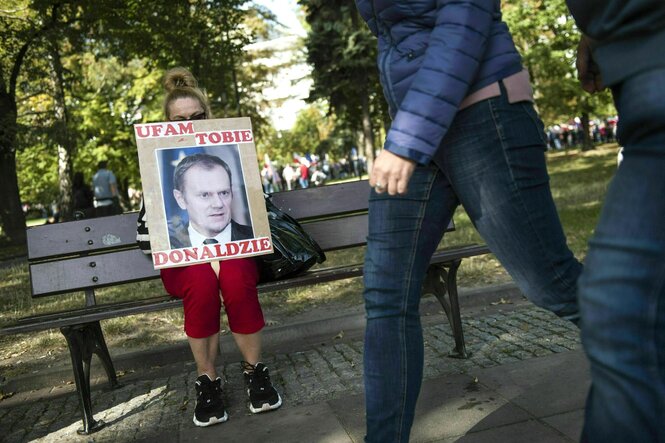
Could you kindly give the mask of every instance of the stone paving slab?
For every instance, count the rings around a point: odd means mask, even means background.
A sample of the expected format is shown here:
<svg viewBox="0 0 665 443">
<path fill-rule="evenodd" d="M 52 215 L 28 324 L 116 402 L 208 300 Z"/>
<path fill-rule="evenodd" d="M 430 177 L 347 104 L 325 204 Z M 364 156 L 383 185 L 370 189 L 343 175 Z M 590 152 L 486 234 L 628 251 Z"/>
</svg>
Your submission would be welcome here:
<svg viewBox="0 0 665 443">
<path fill-rule="evenodd" d="M 545 442 L 570 443 L 578 441 L 583 421 L 584 396 L 588 390 L 589 376 L 584 370 L 588 365 L 582 350 L 562 352 L 488 368 L 476 368 L 464 374 L 447 374 L 425 380 L 419 398 L 411 434 L 411 443 L 468 441 L 472 442 L 517 443 Z M 362 442 L 365 430 L 363 394 L 336 399 L 329 403 L 354 442 Z M 552 387 L 556 387 L 558 394 L 552 395 Z M 579 378 L 576 382 L 570 383 L 574 378 Z"/>
<path fill-rule="evenodd" d="M 192 426 L 181 427 L 179 439 L 182 442 L 239 441 L 250 443 L 255 442 L 286 443 L 354 443 L 338 420 L 327 401 L 313 404 L 285 407 L 277 411 L 256 415 L 234 416 L 222 425 L 205 428 L 196 428 Z"/>
<path fill-rule="evenodd" d="M 552 429 L 535 420 L 528 420 L 530 421 L 510 425 L 502 427 L 491 428 L 484 431 L 467 434 L 467 435 L 437 440 L 429 440 L 433 443 L 473 443 L 506 442 L 525 443 L 529 442 L 546 443 L 571 443 L 572 441 L 562 436 Z"/>
<path fill-rule="evenodd" d="M 589 372 L 588 360 L 582 352 L 571 355 L 567 360 L 553 364 L 551 360 L 543 359 L 533 361 L 528 367 L 513 365 L 489 368 L 482 372 L 482 383 L 506 398 L 510 398 L 513 403 L 528 411 L 534 416 L 540 418 L 547 417 L 567 412 L 584 405 L 590 385 L 588 376 Z M 533 373 L 539 375 L 534 378 Z"/>
<path fill-rule="evenodd" d="M 148 374 L 137 373 L 121 378 L 122 388 L 109 391 L 94 388 L 92 398 L 95 418 L 104 420 L 108 426 L 93 435 L 81 437 L 75 431 L 81 426 L 77 396 L 71 387 L 18 395 L 0 402 L 0 426 L 3 442 L 37 442 L 80 441 L 90 442 L 189 441 L 199 435 L 191 421 L 195 401 L 193 383 L 196 375 L 193 363 L 181 364 L 182 370 L 165 370 L 162 377 L 159 371 Z M 458 374 L 472 375 L 478 371 L 580 348 L 579 332 L 574 326 L 532 305 L 528 304 L 504 311 L 462 318 L 470 359 L 462 360 L 447 358 L 448 353 L 455 345 L 446 321 L 425 323 L 425 379 Z M 332 400 L 356 396 L 362 393 L 362 361 L 363 343 L 357 334 L 348 334 L 352 339 L 334 339 L 298 350 L 268 355 L 264 361 L 270 368 L 273 381 L 282 394 L 284 405 L 281 410 L 268 413 L 293 424 L 295 417 L 286 418 L 303 410 L 325 408 L 325 403 Z M 259 420 L 261 416 L 250 416 L 246 408 L 246 396 L 238 362 L 222 367 L 225 380 L 224 393 L 230 416 L 229 423 L 217 426 L 221 437 L 223 428 L 235 421 L 240 425 L 246 420 Z M 499 399 L 488 402 L 486 407 L 498 407 Z M 273 428 L 269 441 L 275 441 L 276 432 Z M 315 441 L 342 441 L 316 437 Z M 322 424 L 327 429 L 335 428 L 334 423 Z"/>
</svg>

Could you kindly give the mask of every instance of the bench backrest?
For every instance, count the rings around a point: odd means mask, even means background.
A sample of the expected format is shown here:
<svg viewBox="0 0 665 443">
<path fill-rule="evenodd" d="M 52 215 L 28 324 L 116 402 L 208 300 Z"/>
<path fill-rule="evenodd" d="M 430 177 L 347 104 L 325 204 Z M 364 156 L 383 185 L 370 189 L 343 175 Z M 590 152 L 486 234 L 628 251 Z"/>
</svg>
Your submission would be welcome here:
<svg viewBox="0 0 665 443">
<path fill-rule="evenodd" d="M 153 270 L 151 258 L 138 249 L 136 242 L 137 212 L 120 215 L 32 227 L 27 230 L 29 262 L 33 297 L 38 297 L 98 288 L 113 285 L 157 278 L 160 272 Z M 300 221 L 305 229 L 326 252 L 365 244 L 367 233 L 367 208 L 370 189 L 366 180 L 277 193 L 272 196 L 273 204 Z M 451 222 L 449 230 L 454 229 Z"/>
</svg>

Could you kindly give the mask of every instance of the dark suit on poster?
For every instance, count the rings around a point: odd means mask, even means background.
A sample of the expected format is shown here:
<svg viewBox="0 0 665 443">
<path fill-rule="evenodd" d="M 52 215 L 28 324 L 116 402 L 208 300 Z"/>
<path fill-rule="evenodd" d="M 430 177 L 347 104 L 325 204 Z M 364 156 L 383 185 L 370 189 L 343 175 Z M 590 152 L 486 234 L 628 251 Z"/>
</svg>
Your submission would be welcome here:
<svg viewBox="0 0 665 443">
<path fill-rule="evenodd" d="M 192 246 L 189 236 L 188 229 L 188 225 L 182 225 L 176 229 L 169 226 L 169 237 L 172 250 L 173 249 L 178 249 Z M 253 230 L 251 226 L 240 224 L 231 219 L 231 241 L 250 239 L 254 237 Z"/>
</svg>

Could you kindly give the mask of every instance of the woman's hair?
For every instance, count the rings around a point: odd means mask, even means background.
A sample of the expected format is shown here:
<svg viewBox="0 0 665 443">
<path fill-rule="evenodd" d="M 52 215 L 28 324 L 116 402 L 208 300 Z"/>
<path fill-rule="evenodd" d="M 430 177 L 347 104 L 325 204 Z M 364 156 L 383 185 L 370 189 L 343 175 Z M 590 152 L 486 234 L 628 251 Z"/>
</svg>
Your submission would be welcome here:
<svg viewBox="0 0 665 443">
<path fill-rule="evenodd" d="M 163 80 L 163 85 L 166 92 L 164 103 L 164 114 L 167 119 L 170 119 L 169 111 L 169 107 L 172 102 L 181 98 L 192 98 L 198 100 L 204 110 L 207 119 L 212 118 L 212 113 L 206 95 L 198 86 L 198 82 L 191 72 L 185 68 L 181 67 L 177 67 L 169 70 L 165 73 Z"/>
</svg>

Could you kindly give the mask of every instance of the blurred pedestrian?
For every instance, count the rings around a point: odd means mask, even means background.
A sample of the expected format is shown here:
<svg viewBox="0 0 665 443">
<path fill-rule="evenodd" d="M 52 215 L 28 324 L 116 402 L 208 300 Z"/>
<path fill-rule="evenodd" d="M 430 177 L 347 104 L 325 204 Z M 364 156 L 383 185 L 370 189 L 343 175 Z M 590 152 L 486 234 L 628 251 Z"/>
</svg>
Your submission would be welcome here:
<svg viewBox="0 0 665 443">
<path fill-rule="evenodd" d="M 324 185 L 327 178 L 326 174 L 325 174 L 320 170 L 317 168 L 315 168 L 314 171 L 311 176 L 311 182 L 312 182 L 314 186 L 320 186 Z"/>
<path fill-rule="evenodd" d="M 108 164 L 107 160 L 103 160 L 98 163 L 98 169 L 93 178 L 94 201 L 95 213 L 96 217 L 108 216 L 118 214 L 122 212 L 119 203 L 118 191 L 116 178 L 113 172 L 107 168 Z"/>
<path fill-rule="evenodd" d="M 299 166 L 299 184 L 302 189 L 308 188 L 309 184 L 309 170 L 308 166 L 304 163 L 301 162 Z"/>
<path fill-rule="evenodd" d="M 588 396 L 582 442 L 622 443 L 665 442 L 665 173 L 665 51 L 665 3 L 661 0 L 566 0 L 581 31 L 585 34 L 580 41 L 577 64 L 579 77 L 585 90 L 593 93 L 610 86 L 619 116 L 617 138 L 622 147 L 622 161 L 608 189 L 598 224 L 590 241 L 585 269 L 579 282 L 582 341 L 591 365 L 592 385 Z"/>
<path fill-rule="evenodd" d="M 282 175 L 288 191 L 292 190 L 294 180 L 295 172 L 292 166 L 288 163 L 287 163 L 284 168 L 282 172 Z"/>
<path fill-rule="evenodd" d="M 274 192 L 273 181 L 273 171 L 269 164 L 265 163 L 260 173 L 262 180 L 262 185 L 264 193 L 270 194 Z"/>
<path fill-rule="evenodd" d="M 94 216 L 94 194 L 91 188 L 86 183 L 82 172 L 76 172 L 73 177 L 72 192 L 72 209 L 74 213 L 74 219 L 90 218 Z"/>
</svg>

